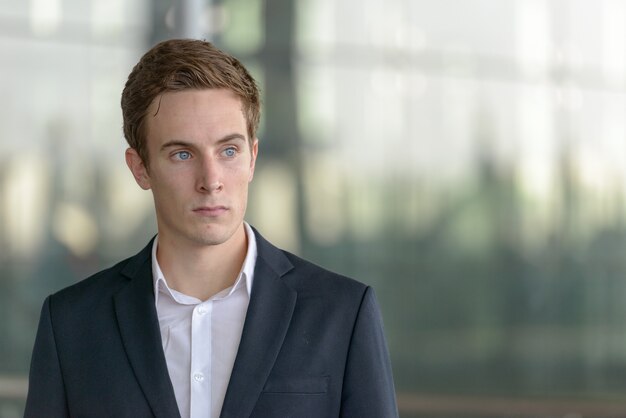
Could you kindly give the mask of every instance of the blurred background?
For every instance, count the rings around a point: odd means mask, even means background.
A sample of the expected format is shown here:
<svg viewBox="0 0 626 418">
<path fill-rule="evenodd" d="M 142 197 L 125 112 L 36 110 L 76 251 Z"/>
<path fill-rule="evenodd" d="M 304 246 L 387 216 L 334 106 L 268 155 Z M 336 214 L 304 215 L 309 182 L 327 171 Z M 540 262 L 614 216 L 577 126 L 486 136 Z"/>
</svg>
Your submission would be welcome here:
<svg viewBox="0 0 626 418">
<path fill-rule="evenodd" d="M 202 37 L 240 58 L 252 71 L 263 91 L 264 110 L 260 136 L 260 154 L 246 218 L 273 242 L 322 265 L 371 284 L 377 292 L 385 322 L 402 417 L 626 417 L 626 7 L 621 0 L 251 0 L 0 0 L 0 314 L 0 417 L 22 417 L 31 351 L 43 297 L 140 250 L 156 230 L 150 193 L 139 190 L 125 165 L 119 99 L 126 77 L 143 52 L 158 41 L 173 37 Z"/>
</svg>

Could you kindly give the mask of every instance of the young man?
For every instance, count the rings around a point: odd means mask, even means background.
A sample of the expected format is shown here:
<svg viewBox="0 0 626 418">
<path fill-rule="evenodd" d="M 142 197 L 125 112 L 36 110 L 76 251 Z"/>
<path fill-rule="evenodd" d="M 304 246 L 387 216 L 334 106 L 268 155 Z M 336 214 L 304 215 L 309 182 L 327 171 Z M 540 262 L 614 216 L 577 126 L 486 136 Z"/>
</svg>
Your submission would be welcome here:
<svg viewBox="0 0 626 418">
<path fill-rule="evenodd" d="M 361 417 L 384 418 L 397 416 L 393 381 L 377 303 L 371 288 L 323 269 L 271 245 L 243 220 L 258 151 L 259 93 L 254 81 L 239 61 L 201 40 L 172 40 L 158 44 L 143 56 L 131 73 L 122 94 L 124 133 L 130 146 L 125 159 L 138 185 L 153 194 L 159 233 L 139 254 L 47 298 L 44 302 L 31 367 L 25 417 L 208 417 L 215 418 L 272 417 Z"/>
</svg>

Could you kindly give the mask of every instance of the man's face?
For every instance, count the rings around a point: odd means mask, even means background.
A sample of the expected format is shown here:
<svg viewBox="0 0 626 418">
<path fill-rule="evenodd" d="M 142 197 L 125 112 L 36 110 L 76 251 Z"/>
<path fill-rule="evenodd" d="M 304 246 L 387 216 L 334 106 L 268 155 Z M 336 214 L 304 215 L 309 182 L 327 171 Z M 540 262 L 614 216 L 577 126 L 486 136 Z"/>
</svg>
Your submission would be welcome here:
<svg viewBox="0 0 626 418">
<path fill-rule="evenodd" d="M 149 159 L 149 170 L 145 166 L 134 149 L 128 149 L 126 155 L 127 162 L 138 184 L 144 189 L 151 189 L 154 199 L 160 238 L 186 245 L 217 245 L 227 242 L 241 227 L 247 204 L 248 186 L 253 177 L 258 145 L 257 139 L 250 145 L 240 99 L 230 91 L 223 89 L 204 89 L 165 93 L 154 100 L 146 116 L 146 143 Z"/>
</svg>

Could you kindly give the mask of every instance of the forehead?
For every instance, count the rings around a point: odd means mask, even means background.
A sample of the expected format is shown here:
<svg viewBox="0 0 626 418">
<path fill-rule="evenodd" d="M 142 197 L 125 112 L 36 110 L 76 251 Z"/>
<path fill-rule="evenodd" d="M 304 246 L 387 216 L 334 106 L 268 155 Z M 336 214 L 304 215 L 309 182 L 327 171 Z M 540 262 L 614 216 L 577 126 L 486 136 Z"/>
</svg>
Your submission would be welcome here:
<svg viewBox="0 0 626 418">
<path fill-rule="evenodd" d="M 228 89 L 189 89 L 187 90 L 166 92 L 156 97 L 151 104 L 146 115 L 146 130 L 149 137 L 157 137 L 177 135 L 192 137 L 200 135 L 211 136 L 237 133 L 246 136 L 246 124 L 241 99 Z"/>
</svg>

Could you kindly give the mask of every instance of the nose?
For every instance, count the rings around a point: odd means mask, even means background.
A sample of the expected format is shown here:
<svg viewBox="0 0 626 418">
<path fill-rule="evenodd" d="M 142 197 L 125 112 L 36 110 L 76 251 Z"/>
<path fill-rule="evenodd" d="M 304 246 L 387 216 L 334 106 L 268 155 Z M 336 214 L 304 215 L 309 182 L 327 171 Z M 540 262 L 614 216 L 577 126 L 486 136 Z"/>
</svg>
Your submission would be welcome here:
<svg viewBox="0 0 626 418">
<path fill-rule="evenodd" d="M 197 178 L 197 188 L 200 193 L 213 193 L 221 191 L 223 188 L 222 175 L 222 171 L 217 161 L 210 158 L 204 158 L 200 165 L 200 172 Z"/>
</svg>

